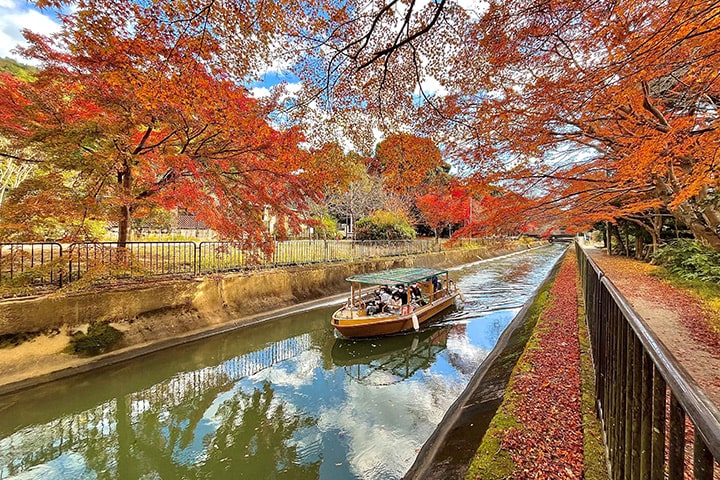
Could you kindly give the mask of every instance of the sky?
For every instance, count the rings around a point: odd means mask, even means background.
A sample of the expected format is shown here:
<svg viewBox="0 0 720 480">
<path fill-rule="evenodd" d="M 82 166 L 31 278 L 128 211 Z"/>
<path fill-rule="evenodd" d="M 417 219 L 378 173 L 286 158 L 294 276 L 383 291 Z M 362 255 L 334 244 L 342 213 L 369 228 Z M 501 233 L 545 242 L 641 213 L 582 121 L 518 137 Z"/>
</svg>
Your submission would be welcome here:
<svg viewBox="0 0 720 480">
<path fill-rule="evenodd" d="M 24 44 L 24 39 L 22 35 L 22 29 L 26 28 L 41 34 L 51 34 L 59 29 L 59 24 L 54 12 L 48 11 L 44 14 L 23 0 L 0 0 L 0 57 L 8 57 L 24 63 L 29 63 L 19 55 L 11 52 L 20 44 Z"/>
</svg>

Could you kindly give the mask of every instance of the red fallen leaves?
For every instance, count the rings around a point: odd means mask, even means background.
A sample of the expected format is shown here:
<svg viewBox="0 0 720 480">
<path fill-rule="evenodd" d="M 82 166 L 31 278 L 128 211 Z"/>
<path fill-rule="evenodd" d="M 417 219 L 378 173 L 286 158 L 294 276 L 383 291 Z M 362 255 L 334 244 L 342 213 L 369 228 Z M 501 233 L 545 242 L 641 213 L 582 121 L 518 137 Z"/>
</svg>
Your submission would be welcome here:
<svg viewBox="0 0 720 480">
<path fill-rule="evenodd" d="M 567 256 L 552 288 L 549 306 L 538 321 L 535 334 L 535 348 L 527 349 L 521 361 L 530 367 L 530 371 L 517 374 L 512 389 L 515 399 L 512 413 L 522 427 L 509 429 L 502 440 L 502 447 L 509 452 L 515 464 L 514 479 L 564 479 L 583 478 L 583 443 L 581 409 L 580 349 L 578 337 L 576 284 L 577 274 L 574 256 Z"/>
<path fill-rule="evenodd" d="M 688 336 L 708 353 L 714 357 L 720 359 L 720 336 L 710 327 L 709 314 L 704 310 L 701 302 L 689 294 L 649 274 L 651 269 L 656 268 L 648 264 L 626 258 L 608 256 L 590 252 L 600 267 L 626 297 L 633 303 L 633 298 L 638 297 L 675 313 L 686 330 Z"/>
</svg>

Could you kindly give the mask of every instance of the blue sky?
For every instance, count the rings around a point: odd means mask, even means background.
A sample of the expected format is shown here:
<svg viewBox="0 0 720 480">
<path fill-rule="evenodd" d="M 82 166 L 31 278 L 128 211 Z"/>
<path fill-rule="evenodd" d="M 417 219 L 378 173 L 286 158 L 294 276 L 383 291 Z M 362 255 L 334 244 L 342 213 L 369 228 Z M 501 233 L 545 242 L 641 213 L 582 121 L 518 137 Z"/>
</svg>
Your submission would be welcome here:
<svg viewBox="0 0 720 480">
<path fill-rule="evenodd" d="M 23 0 L 0 0 L 0 57 L 9 57 L 19 61 L 24 61 L 20 56 L 10 52 L 19 44 L 24 44 L 24 39 L 22 33 L 22 29 L 26 28 L 38 33 L 45 34 L 50 34 L 59 29 L 59 23 L 55 14 L 53 11 L 41 12 Z"/>
</svg>

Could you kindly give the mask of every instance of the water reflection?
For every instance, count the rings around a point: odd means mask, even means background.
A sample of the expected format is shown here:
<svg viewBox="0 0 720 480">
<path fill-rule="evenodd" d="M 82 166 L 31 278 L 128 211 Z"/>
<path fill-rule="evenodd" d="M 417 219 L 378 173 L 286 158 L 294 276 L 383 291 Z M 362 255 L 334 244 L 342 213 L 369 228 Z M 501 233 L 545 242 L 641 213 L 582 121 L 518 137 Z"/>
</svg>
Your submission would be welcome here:
<svg viewBox="0 0 720 480">
<path fill-rule="evenodd" d="M 139 479 L 223 478 L 284 479 L 400 479 L 412 463 L 416 454 L 532 290 L 542 279 L 561 251 L 557 247 L 470 266 L 453 272 L 466 297 L 465 309 L 445 312 L 434 325 L 413 334 L 361 341 L 336 339 L 328 320 L 334 306 L 294 315 L 283 319 L 157 353 L 101 371 L 56 382 L 0 398 L 0 479 Z"/>
<path fill-rule="evenodd" d="M 343 367 L 346 374 L 356 381 L 370 385 L 385 385 L 402 381 L 409 378 L 419 371 L 427 368 L 436 361 L 437 354 L 447 348 L 448 335 L 453 326 L 430 327 L 420 332 L 393 336 L 380 339 L 355 340 L 337 339 L 331 350 L 332 359 L 335 365 Z"/>
</svg>

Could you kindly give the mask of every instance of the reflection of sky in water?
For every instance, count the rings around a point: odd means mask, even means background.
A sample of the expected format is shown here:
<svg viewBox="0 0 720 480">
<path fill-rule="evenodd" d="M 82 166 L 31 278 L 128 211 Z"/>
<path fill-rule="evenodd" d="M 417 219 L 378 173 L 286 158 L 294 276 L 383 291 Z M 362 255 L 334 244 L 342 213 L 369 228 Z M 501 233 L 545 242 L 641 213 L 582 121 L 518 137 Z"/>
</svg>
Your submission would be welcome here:
<svg viewBox="0 0 720 480">
<path fill-rule="evenodd" d="M 301 421 L 270 450 L 291 451 L 291 461 L 307 470 L 292 470 L 290 465 L 280 465 L 272 476 L 297 480 L 302 478 L 391 480 L 401 478 L 414 461 L 415 456 L 523 304 L 543 278 L 563 249 L 554 248 L 492 261 L 485 261 L 451 271 L 465 297 L 465 308 L 444 313 L 435 326 L 417 334 L 391 339 L 375 339 L 355 350 L 345 350 L 342 364 L 330 353 L 335 340 L 326 318 L 330 309 L 301 318 L 310 327 L 290 329 L 293 333 L 280 340 L 262 343 L 246 353 L 232 353 L 242 346 L 245 333 L 216 338 L 220 351 L 228 351 L 227 360 L 216 360 L 217 351 L 208 358 L 198 353 L 195 365 L 125 394 L 128 435 L 141 437 L 142 442 L 159 441 L 145 450 L 136 445 L 149 465 L 142 478 L 167 478 L 153 468 L 153 454 L 172 459 L 174 465 L 198 469 L 222 456 L 213 470 L 200 470 L 208 479 L 224 471 L 223 462 L 237 462 L 237 451 L 215 451 L 222 442 L 220 437 L 243 427 L 244 414 L 265 416 L 266 423 Z M 116 478 L 118 416 L 115 395 L 90 408 L 95 410 L 91 434 L 75 435 L 77 444 L 35 464 L 13 468 L 18 474 L 14 478 Z M 63 435 L 67 422 L 77 427 L 81 413 L 70 411 L 48 424 L 27 425 L 0 440 L 0 462 L 10 462 L 18 454 L 25 462 L 53 436 L 51 425 Z M 89 457 L 96 437 L 107 443 L 105 473 Z M 278 436 L 277 425 L 266 425 L 259 419 L 257 437 L 265 440 Z M 272 395 L 262 410 L 251 402 L 252 395 L 262 391 L 269 384 Z M 0 464 L 0 478 L 8 478 L 7 463 Z M 231 419 L 226 418 L 229 405 L 238 410 Z M 95 380 L 101 390 L 105 384 L 102 374 Z M 150 365 L 139 361 L 139 372 Z M 42 405 L 52 411 L 51 400 Z M 167 362 L 175 363 L 169 352 Z M 251 441 L 247 451 L 255 451 Z"/>
<path fill-rule="evenodd" d="M 17 475 L 8 478 L 15 480 L 32 480 L 36 479 L 51 480 L 65 480 L 69 479 L 78 480 L 93 480 L 98 478 L 96 473 L 87 467 L 84 455 L 72 452 L 68 452 L 48 462 L 34 467 Z"/>
</svg>

